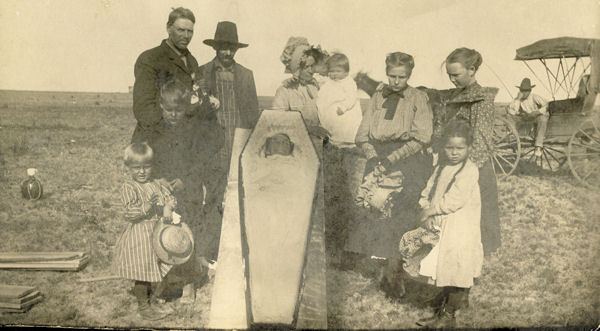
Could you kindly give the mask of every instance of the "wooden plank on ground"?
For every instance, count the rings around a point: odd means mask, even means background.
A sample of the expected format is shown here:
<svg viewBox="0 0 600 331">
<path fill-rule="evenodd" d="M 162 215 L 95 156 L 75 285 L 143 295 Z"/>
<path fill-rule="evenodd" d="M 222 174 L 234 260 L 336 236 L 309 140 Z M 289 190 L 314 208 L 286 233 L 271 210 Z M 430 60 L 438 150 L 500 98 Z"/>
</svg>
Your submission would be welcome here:
<svg viewBox="0 0 600 331">
<path fill-rule="evenodd" d="M 29 299 L 21 303 L 0 302 L 0 308 L 5 309 L 22 309 L 32 305 L 40 301 L 41 301 L 41 296 L 39 292 L 34 296 L 28 296 Z"/>
<path fill-rule="evenodd" d="M 35 287 L 26 286 L 12 285 L 0 284 L 0 300 L 4 299 L 15 298 L 20 298 L 25 296 L 35 291 Z"/>
<path fill-rule="evenodd" d="M 0 255 L 0 263 L 23 262 L 35 262 L 54 261 L 58 261 L 73 260 L 81 258 L 88 254 L 84 252 L 19 252 L 2 252 Z"/>
<path fill-rule="evenodd" d="M 6 303 L 21 304 L 41 294 L 40 293 L 39 291 L 35 291 L 19 298 L 4 298 L 0 299 L 0 302 Z"/>
<path fill-rule="evenodd" d="M 32 300 L 26 304 L 28 305 L 26 305 L 21 308 L 0 308 L 0 313 L 23 313 L 29 310 L 34 304 L 38 303 L 43 300 L 43 296 L 40 295 L 33 300 Z"/>
<path fill-rule="evenodd" d="M 224 207 L 217 267 L 213 287 L 208 327 L 212 329 L 248 329 L 248 321 L 246 300 L 246 284 L 241 239 L 238 179 L 239 166 L 239 156 L 250 134 L 250 130 L 244 129 L 236 129 L 234 137 L 230 167 L 224 201 Z"/>
<path fill-rule="evenodd" d="M 303 279 L 304 279 L 295 327 L 298 329 L 327 329 L 327 306 L 326 283 L 326 271 L 324 205 L 323 169 L 321 167 L 318 180 L 314 205 L 313 210 L 311 232 L 308 247 Z M 322 140 L 313 138 L 313 143 L 322 161 Z"/>
</svg>

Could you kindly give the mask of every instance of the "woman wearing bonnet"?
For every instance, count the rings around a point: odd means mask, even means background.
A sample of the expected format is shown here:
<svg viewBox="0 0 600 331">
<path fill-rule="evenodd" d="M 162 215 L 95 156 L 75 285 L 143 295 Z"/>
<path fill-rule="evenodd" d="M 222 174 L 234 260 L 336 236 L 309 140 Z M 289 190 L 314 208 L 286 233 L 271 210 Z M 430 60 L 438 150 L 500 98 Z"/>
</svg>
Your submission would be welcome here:
<svg viewBox="0 0 600 331">
<path fill-rule="evenodd" d="M 326 71 L 325 61 L 328 56 L 327 52 L 323 50 L 318 46 L 311 46 L 305 37 L 290 37 L 280 58 L 281 62 L 285 65 L 285 73 L 291 73 L 292 77 L 283 81 L 281 86 L 276 91 L 271 108 L 276 110 L 295 111 L 300 111 L 307 126 L 310 134 L 323 138 L 328 135 L 326 131 L 320 125 L 317 112 L 316 99 L 318 95 L 319 84 L 313 75 L 317 73 L 325 75 Z"/>
</svg>

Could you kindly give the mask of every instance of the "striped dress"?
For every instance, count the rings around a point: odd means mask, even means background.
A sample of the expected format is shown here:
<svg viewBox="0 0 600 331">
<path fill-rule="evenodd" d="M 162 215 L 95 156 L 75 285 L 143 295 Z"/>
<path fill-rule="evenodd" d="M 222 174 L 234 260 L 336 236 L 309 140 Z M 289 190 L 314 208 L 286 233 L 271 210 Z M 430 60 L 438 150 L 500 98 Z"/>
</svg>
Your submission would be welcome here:
<svg viewBox="0 0 600 331">
<path fill-rule="evenodd" d="M 127 224 L 116 244 L 113 266 L 115 275 L 127 279 L 151 282 L 160 282 L 172 266 L 160 262 L 152 247 L 152 234 L 154 226 L 158 220 L 156 212 L 152 211 L 145 215 L 143 210 L 148 205 L 153 193 L 158 195 L 158 204 L 162 205 L 170 199 L 174 199 L 169 190 L 155 181 L 140 183 L 127 179 L 122 188 L 122 200 L 124 207 L 124 218 Z"/>
</svg>

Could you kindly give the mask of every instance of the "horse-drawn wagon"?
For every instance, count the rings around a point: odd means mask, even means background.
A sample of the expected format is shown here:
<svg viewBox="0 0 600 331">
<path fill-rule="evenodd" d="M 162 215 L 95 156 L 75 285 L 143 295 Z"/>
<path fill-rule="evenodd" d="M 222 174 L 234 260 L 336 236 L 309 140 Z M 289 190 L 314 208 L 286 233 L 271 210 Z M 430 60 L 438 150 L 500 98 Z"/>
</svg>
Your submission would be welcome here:
<svg viewBox="0 0 600 331">
<path fill-rule="evenodd" d="M 501 175 L 511 175 L 520 161 L 527 161 L 549 171 L 557 171 L 567 164 L 575 177 L 583 184 L 592 187 L 600 187 L 600 120 L 598 112 L 593 106 L 600 88 L 600 40 L 566 37 L 551 39 L 541 40 L 527 46 L 517 49 L 515 60 L 522 61 L 552 97 L 547 107 L 550 115 L 541 155 L 537 157 L 534 152 L 535 128 L 531 125 L 516 123 L 504 116 L 499 116 L 495 130 L 495 152 L 492 158 L 496 172 Z M 537 61 L 542 66 L 547 80 L 547 86 L 541 79 L 532 64 Z"/>
</svg>

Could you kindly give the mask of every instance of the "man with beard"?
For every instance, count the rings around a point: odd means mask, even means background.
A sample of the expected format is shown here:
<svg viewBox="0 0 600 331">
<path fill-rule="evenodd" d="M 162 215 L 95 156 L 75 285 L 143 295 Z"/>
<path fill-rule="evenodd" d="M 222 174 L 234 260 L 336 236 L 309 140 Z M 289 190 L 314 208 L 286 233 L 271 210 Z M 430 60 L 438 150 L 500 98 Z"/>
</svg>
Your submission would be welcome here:
<svg viewBox="0 0 600 331">
<path fill-rule="evenodd" d="M 216 113 L 219 124 L 225 132 L 225 141 L 211 168 L 211 179 L 207 184 L 207 203 L 206 208 L 208 215 L 205 224 L 205 233 L 202 237 L 200 244 L 204 246 L 207 257 L 216 258 L 220 231 L 220 221 L 222 213 L 222 204 L 223 196 L 226 185 L 234 133 L 236 128 L 252 129 L 258 120 L 259 114 L 257 94 L 252 71 L 237 63 L 234 58 L 238 49 L 249 46 L 238 41 L 237 26 L 232 22 L 224 21 L 218 23 L 215 34 L 213 39 L 204 40 L 205 44 L 211 46 L 216 52 L 216 58 L 200 67 L 199 71 L 206 83 L 209 93 L 216 96 L 220 103 L 220 107 Z"/>
</svg>

